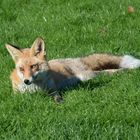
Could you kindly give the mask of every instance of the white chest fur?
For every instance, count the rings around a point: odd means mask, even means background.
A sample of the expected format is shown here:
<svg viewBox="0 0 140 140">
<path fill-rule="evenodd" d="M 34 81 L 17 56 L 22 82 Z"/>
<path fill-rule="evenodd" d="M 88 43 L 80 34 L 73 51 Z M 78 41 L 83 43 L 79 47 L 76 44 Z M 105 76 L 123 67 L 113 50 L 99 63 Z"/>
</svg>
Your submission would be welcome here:
<svg viewBox="0 0 140 140">
<path fill-rule="evenodd" d="M 25 91 L 33 93 L 34 92 L 40 89 L 40 87 L 35 84 L 27 85 L 23 83 L 22 83 L 18 85 L 18 91 L 20 91 L 22 93 L 27 92 Z"/>
</svg>

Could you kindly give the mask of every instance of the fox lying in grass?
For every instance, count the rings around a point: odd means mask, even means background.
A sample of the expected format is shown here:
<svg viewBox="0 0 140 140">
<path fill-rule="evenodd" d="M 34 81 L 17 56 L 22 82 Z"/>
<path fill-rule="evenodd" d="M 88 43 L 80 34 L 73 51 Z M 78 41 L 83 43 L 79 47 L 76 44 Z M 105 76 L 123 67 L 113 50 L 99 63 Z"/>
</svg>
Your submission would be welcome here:
<svg viewBox="0 0 140 140">
<path fill-rule="evenodd" d="M 63 100 L 58 91 L 59 90 L 73 85 L 79 82 L 80 81 L 85 81 L 90 79 L 103 72 L 111 73 L 124 69 L 131 69 L 140 67 L 140 60 L 128 55 L 120 56 L 115 56 L 107 54 L 95 54 L 79 58 L 56 59 L 48 61 L 46 57 L 45 45 L 43 39 L 39 38 L 37 38 L 34 42 L 31 48 L 22 49 L 18 49 L 11 45 L 7 44 L 6 43 L 6 47 L 13 59 L 15 63 L 15 69 L 12 71 L 11 76 L 12 83 L 13 89 L 16 93 L 18 91 L 22 93 L 26 91 L 31 92 L 33 92 L 37 90 L 51 91 L 50 95 L 54 98 L 56 102 L 59 102 L 64 101 Z"/>
</svg>

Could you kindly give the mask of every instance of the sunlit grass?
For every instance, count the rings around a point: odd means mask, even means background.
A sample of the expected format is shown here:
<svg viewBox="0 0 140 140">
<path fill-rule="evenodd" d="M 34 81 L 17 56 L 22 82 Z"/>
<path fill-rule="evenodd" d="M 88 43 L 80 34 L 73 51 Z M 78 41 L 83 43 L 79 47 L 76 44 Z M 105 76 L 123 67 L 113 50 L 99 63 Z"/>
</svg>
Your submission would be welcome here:
<svg viewBox="0 0 140 140">
<path fill-rule="evenodd" d="M 88 139 L 95 140 L 136 140 L 140 139 L 140 89 L 139 80 L 140 70 L 135 70 L 127 71 L 118 73 L 112 76 L 109 76 L 104 74 L 92 80 L 85 82 L 62 93 L 64 99 L 64 103 L 60 105 L 55 104 L 54 101 L 43 93 L 19 95 L 13 94 L 11 83 L 9 78 L 10 72 L 14 67 L 14 64 L 4 45 L 9 42 L 22 48 L 30 46 L 36 37 L 40 36 L 44 38 L 48 55 L 48 59 L 85 56 L 83 55 L 99 52 L 103 52 L 115 54 L 131 54 L 140 58 L 140 21 L 139 0 L 132 1 L 126 0 L 125 1 L 119 0 L 79 0 L 81 1 L 71 0 L 67 1 L 63 0 L 39 0 L 24 0 L 20 1 L 16 0 L 5 0 L 0 2 L 0 77 L 0 112 L 0 139 L 17 140 L 27 140 L 54 139 L 59 140 L 63 139 L 72 140 L 83 140 Z M 130 4 L 135 8 L 135 12 L 130 14 L 127 13 L 127 8 Z"/>
</svg>

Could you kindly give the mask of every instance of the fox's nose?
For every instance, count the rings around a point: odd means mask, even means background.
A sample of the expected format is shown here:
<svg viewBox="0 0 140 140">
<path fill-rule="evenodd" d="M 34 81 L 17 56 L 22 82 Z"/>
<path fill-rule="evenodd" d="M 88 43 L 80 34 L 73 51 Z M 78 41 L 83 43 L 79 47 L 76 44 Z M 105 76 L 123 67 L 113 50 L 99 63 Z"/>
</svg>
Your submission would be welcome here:
<svg viewBox="0 0 140 140">
<path fill-rule="evenodd" d="M 29 80 L 27 79 L 25 79 L 24 82 L 25 84 L 30 85 L 31 84 Z"/>
</svg>

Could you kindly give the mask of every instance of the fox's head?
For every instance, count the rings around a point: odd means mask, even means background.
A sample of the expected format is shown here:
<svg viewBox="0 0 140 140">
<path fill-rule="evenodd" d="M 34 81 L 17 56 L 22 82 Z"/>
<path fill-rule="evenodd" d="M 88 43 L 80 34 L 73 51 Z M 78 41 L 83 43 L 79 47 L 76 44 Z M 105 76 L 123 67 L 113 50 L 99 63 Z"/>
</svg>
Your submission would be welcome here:
<svg viewBox="0 0 140 140">
<path fill-rule="evenodd" d="M 32 45 L 31 48 L 22 49 L 18 49 L 12 45 L 6 44 L 6 47 L 12 57 L 14 61 L 16 66 L 16 70 L 19 77 L 25 84 L 29 85 L 34 82 L 41 79 L 43 75 L 44 71 L 46 71 L 48 68 L 46 57 L 45 46 L 43 39 L 39 38 L 37 38 Z"/>
</svg>

